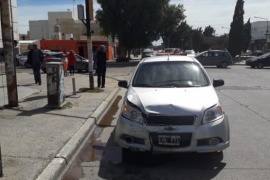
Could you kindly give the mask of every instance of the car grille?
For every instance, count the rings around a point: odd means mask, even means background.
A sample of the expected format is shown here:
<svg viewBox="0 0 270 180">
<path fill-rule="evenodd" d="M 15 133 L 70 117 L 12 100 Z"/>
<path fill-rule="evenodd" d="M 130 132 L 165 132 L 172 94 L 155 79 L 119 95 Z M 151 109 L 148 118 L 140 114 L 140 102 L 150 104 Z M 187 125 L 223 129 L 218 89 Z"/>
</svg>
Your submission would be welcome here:
<svg viewBox="0 0 270 180">
<path fill-rule="evenodd" d="M 181 138 L 180 144 L 178 145 L 160 145 L 158 141 L 158 136 L 161 134 L 155 133 L 150 133 L 150 137 L 154 146 L 164 147 L 168 147 L 181 148 L 190 146 L 191 143 L 192 133 L 182 133 L 176 134 L 174 135 L 179 135 Z"/>
<path fill-rule="evenodd" d="M 173 116 L 155 115 L 151 114 L 146 117 L 145 118 L 146 124 L 150 126 L 156 126 L 173 125 L 179 125 L 177 126 L 186 125 L 193 125 L 195 121 L 196 116 Z"/>
</svg>

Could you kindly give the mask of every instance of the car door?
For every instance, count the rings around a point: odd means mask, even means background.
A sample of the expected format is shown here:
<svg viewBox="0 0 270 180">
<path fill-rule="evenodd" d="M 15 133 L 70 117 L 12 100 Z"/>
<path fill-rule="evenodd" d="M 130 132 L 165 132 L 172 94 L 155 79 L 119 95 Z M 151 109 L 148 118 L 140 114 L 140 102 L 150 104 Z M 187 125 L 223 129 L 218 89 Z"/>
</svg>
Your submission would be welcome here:
<svg viewBox="0 0 270 180">
<path fill-rule="evenodd" d="M 75 70 L 84 70 L 85 68 L 83 64 L 83 58 L 81 56 L 77 55 L 75 55 L 76 59 L 75 66 Z"/>
<path fill-rule="evenodd" d="M 208 60 L 208 65 L 219 65 L 221 61 L 220 58 L 222 57 L 220 57 L 218 52 L 209 52 L 208 55 L 209 55 Z"/>
<path fill-rule="evenodd" d="M 201 64 L 205 66 L 205 65 L 209 65 L 209 52 L 204 52 L 206 53 L 203 53 L 196 57 L 196 58 Z"/>
<path fill-rule="evenodd" d="M 265 58 L 264 62 L 264 66 L 270 66 L 270 54 Z"/>
</svg>

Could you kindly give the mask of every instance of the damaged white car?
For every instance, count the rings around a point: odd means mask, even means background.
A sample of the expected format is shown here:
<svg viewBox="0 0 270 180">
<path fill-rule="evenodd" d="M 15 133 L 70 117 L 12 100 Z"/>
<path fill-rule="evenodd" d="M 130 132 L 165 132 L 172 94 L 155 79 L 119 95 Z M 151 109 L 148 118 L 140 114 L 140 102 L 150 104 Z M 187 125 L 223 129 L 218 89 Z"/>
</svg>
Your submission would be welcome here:
<svg viewBox="0 0 270 180">
<path fill-rule="evenodd" d="M 134 151 L 145 152 L 169 153 L 180 152 L 220 152 L 229 146 L 230 140 L 230 135 L 228 118 L 223 111 L 214 87 L 225 85 L 222 79 L 211 82 L 205 70 L 202 66 L 195 58 L 186 56 L 157 56 L 144 59 L 137 66 L 129 83 L 126 81 L 119 81 L 119 86 L 127 89 L 123 102 L 122 108 L 115 131 L 115 140 L 123 149 L 123 159 L 127 158 L 128 152 Z"/>
</svg>

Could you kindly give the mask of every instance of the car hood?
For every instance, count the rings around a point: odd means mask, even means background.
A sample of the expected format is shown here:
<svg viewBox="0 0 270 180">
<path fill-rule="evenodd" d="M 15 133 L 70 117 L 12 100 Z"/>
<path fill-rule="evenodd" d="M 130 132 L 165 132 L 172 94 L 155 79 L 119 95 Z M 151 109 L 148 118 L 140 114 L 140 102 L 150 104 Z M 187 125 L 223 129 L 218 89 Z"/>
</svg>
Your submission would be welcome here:
<svg viewBox="0 0 270 180">
<path fill-rule="evenodd" d="M 143 111 L 148 114 L 149 113 L 161 114 L 180 115 L 201 115 L 204 110 L 218 103 L 218 99 L 217 95 L 212 85 L 207 87 L 193 88 L 138 88 L 130 87 L 127 93 L 126 99 L 132 103 L 139 107 Z"/>
<path fill-rule="evenodd" d="M 259 57 L 253 57 L 249 58 L 245 61 L 250 61 L 248 62 L 254 61 L 260 59 Z"/>
</svg>

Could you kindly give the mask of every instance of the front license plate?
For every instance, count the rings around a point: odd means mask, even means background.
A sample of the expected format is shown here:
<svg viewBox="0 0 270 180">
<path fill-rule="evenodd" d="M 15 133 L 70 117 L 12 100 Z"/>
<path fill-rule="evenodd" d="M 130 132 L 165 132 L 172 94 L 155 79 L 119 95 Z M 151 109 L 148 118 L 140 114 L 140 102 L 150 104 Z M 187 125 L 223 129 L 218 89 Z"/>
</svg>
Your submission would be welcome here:
<svg viewBox="0 0 270 180">
<path fill-rule="evenodd" d="M 177 146 L 181 144 L 180 143 L 181 139 L 179 135 L 158 135 L 158 144 L 161 145 Z"/>
</svg>

